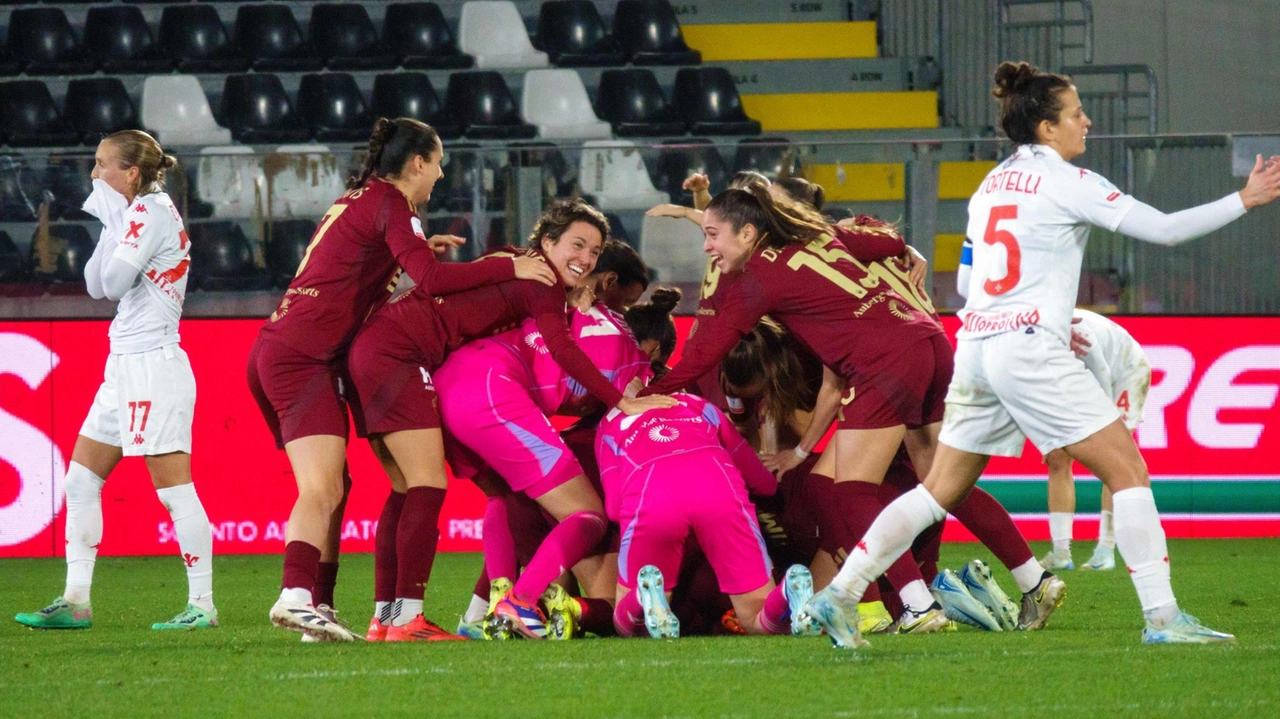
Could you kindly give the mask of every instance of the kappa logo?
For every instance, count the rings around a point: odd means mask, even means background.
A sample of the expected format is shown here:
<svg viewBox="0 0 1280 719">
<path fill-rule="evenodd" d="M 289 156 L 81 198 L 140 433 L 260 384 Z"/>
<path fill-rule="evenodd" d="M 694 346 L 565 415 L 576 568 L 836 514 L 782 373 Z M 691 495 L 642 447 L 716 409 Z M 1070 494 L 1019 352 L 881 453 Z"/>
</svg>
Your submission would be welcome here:
<svg viewBox="0 0 1280 719">
<path fill-rule="evenodd" d="M 200 558 L 196 556 L 189 553 L 183 553 L 182 558 L 185 564 L 188 568 L 192 567 L 198 562 Z"/>
<path fill-rule="evenodd" d="M 146 206 L 139 202 L 133 209 L 133 211 L 138 213 L 147 214 Z"/>
<path fill-rule="evenodd" d="M 134 439 L 133 437 L 132 444 L 135 446 L 139 446 L 145 444 L 145 440 L 141 434 L 135 434 Z"/>
<path fill-rule="evenodd" d="M 867 545 L 866 545 L 865 541 L 861 540 L 855 545 L 855 551 L 861 551 L 864 553 L 868 553 Z"/>
</svg>

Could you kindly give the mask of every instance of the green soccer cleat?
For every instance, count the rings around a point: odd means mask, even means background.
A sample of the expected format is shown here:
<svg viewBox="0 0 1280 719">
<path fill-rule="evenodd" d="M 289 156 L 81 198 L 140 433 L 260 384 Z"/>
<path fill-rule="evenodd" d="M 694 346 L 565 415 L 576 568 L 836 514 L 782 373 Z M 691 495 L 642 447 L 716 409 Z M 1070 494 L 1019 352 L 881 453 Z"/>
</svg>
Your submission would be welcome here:
<svg viewBox="0 0 1280 719">
<path fill-rule="evenodd" d="M 510 579 L 501 577 L 491 580 L 489 604 L 483 623 L 482 633 L 485 640 L 506 640 L 511 638 L 511 628 L 504 619 L 496 615 L 495 611 L 497 606 L 513 588 L 513 584 Z"/>
<path fill-rule="evenodd" d="M 470 640 L 484 640 L 484 620 L 479 620 L 472 622 L 468 622 L 460 620 L 455 634 Z"/>
<path fill-rule="evenodd" d="M 1099 546 L 1095 549 L 1088 562 L 1081 567 L 1082 570 L 1103 571 L 1107 571 L 1114 570 L 1116 565 L 1114 547 L 1110 548 Z"/>
<path fill-rule="evenodd" d="M 636 589 L 639 601 L 643 609 L 646 629 L 651 637 L 657 639 L 673 639 L 680 637 L 680 621 L 671 610 L 665 592 L 664 579 L 660 570 L 655 565 L 647 565 L 641 568 L 637 576 Z"/>
<path fill-rule="evenodd" d="M 1155 628 L 1148 622 L 1143 631 L 1142 642 L 1147 644 L 1192 643 L 1198 644 L 1221 643 L 1236 643 L 1235 635 L 1216 631 L 1202 625 L 1199 620 L 1185 612 L 1181 612 L 1177 617 L 1163 628 Z"/>
<path fill-rule="evenodd" d="M 863 602 L 858 605 L 859 627 L 860 633 L 864 635 L 889 633 L 895 622 L 883 602 L 878 600 L 873 602 Z"/>
<path fill-rule="evenodd" d="M 568 640 L 581 636 L 580 625 L 582 609 L 577 600 L 569 595 L 562 586 L 557 583 L 552 583 L 539 599 L 546 613 L 547 619 L 547 640 Z"/>
<path fill-rule="evenodd" d="M 210 611 L 205 610 L 192 604 L 188 604 L 184 610 L 173 618 L 166 622 L 152 624 L 152 630 L 190 630 L 216 628 L 219 624 L 216 608 Z"/>
<path fill-rule="evenodd" d="M 20 613 L 15 615 L 15 621 L 30 628 L 37 629 L 87 629 L 92 627 L 92 612 L 90 603 L 72 604 L 60 596 L 49 605 L 44 608 L 32 613 Z"/>
</svg>

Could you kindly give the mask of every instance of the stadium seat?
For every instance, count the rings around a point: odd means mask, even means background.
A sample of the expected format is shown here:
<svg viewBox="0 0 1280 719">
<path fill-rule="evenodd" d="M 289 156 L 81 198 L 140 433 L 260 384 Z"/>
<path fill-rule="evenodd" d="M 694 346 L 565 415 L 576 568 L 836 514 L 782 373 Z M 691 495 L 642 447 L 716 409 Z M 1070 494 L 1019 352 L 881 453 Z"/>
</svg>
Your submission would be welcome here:
<svg viewBox="0 0 1280 719">
<path fill-rule="evenodd" d="M 196 146 L 225 145 L 231 143 L 231 132 L 217 124 L 206 96 L 197 78 L 190 75 L 149 76 L 144 82 L 141 106 L 142 125 L 164 146 Z"/>
<path fill-rule="evenodd" d="M 335 70 L 372 70 L 393 68 L 398 61 L 380 42 L 373 24 L 365 8 L 357 4 L 319 4 L 312 7 L 309 25 L 309 36 L 311 43 L 324 58 L 328 68 Z"/>
<path fill-rule="evenodd" d="M 120 79 L 112 77 L 73 79 L 68 84 L 65 105 L 65 116 L 71 123 L 74 129 L 80 132 L 82 141 L 87 144 L 96 145 L 106 135 L 125 129 L 136 129 L 140 127 L 136 108 Z"/>
<path fill-rule="evenodd" d="M 253 143 L 296 142 L 306 141 L 309 131 L 299 124 L 293 106 L 278 77 L 273 74 L 230 75 L 225 78 L 220 111 L 221 124 L 230 128 L 233 136 L 238 142 Z"/>
<path fill-rule="evenodd" d="M 304 218 L 313 220 L 321 217 L 346 190 L 345 184 L 350 169 L 325 145 L 301 144 L 280 146 L 271 154 L 263 158 L 264 178 L 265 215 L 274 218 Z"/>
<path fill-rule="evenodd" d="M 32 276 L 36 279 L 57 284 L 84 286 L 84 269 L 97 244 L 84 225 L 73 223 L 55 223 L 47 226 L 47 234 L 41 232 L 39 227 L 33 232 L 29 255 L 29 265 Z"/>
<path fill-rule="evenodd" d="M 249 60 L 239 54 L 217 12 L 212 6 L 200 4 L 166 6 L 162 12 L 158 34 L 158 44 L 174 61 L 179 72 L 188 73 L 232 73 L 243 72 L 249 68 Z"/>
<path fill-rule="evenodd" d="M 647 209 L 659 204 L 671 202 L 667 193 L 655 189 L 646 168 L 639 150 L 634 143 L 626 141 L 588 141 L 582 150 L 579 168 L 579 182 L 582 193 L 594 196 L 596 206 L 603 210 Z"/>
<path fill-rule="evenodd" d="M 11 146 L 52 146 L 78 143 L 78 135 L 63 118 L 45 84 L 37 79 L 0 83 L 0 132 Z"/>
<path fill-rule="evenodd" d="M 77 42 L 67 17 L 61 8 L 40 7 L 15 9 L 9 16 L 7 45 L 14 58 L 23 65 L 27 75 L 72 75 L 93 73 L 94 62 Z"/>
<path fill-rule="evenodd" d="M 383 43 L 392 54 L 398 57 L 401 65 L 407 68 L 461 69 L 474 66 L 474 58 L 459 51 L 456 39 L 438 6 L 430 2 L 393 3 L 387 7 L 384 24 Z"/>
<path fill-rule="evenodd" d="M 107 73 L 157 73 L 168 72 L 173 69 L 173 61 L 155 44 L 152 33 L 139 9 L 133 6 L 115 6 L 89 8 L 84 28 L 84 44 L 90 55 L 94 57 L 103 71 Z"/>
<path fill-rule="evenodd" d="M 305 74 L 301 80 L 298 96 L 298 114 L 301 123 L 310 130 L 315 140 L 357 142 L 368 138 L 372 123 L 367 104 L 353 77 L 346 73 Z"/>
<path fill-rule="evenodd" d="M 610 227 L 610 236 L 629 245 L 635 246 L 629 232 L 620 217 L 614 213 L 604 213 Z"/>
<path fill-rule="evenodd" d="M 723 190 L 727 184 L 729 172 L 727 167 L 716 147 L 707 139 L 694 139 L 687 142 L 681 141 L 679 145 L 662 149 L 657 162 L 657 169 L 655 173 L 655 185 L 675 198 L 677 204 L 692 205 L 692 194 L 682 188 L 684 181 L 692 174 L 706 174 L 711 184 L 710 191 L 713 196 Z"/>
<path fill-rule="evenodd" d="M 477 0 L 463 4 L 459 29 L 459 43 L 462 51 L 473 56 L 477 68 L 535 68 L 548 66 L 549 62 L 547 54 L 534 49 L 518 10 L 512 1 Z"/>
<path fill-rule="evenodd" d="M 616 7 L 613 22 L 613 35 L 630 62 L 639 65 L 691 65 L 701 63 L 701 54 L 689 48 L 684 40 L 673 7 L 665 0 L 621 0 Z"/>
<path fill-rule="evenodd" d="M 494 205 L 494 198 L 504 197 L 506 187 L 503 173 L 498 171 L 496 153 L 483 151 L 478 144 L 466 142 L 456 143 L 448 145 L 443 169 L 444 177 L 436 185 L 428 205 L 428 211 L 447 210 L 454 212 L 471 212 L 474 208 L 478 193 L 480 201 L 490 207 Z"/>
<path fill-rule="evenodd" d="M 255 215 L 262 217 L 265 212 L 265 178 L 262 159 L 252 148 L 244 146 L 207 147 L 201 150 L 195 175 L 196 199 L 210 205 L 212 216 L 218 218 L 243 218 Z"/>
<path fill-rule="evenodd" d="M 230 221 L 194 222 L 187 228 L 191 238 L 190 253 L 191 264 L 190 289 L 217 291 L 227 290 L 240 291 L 265 288 L 268 284 L 269 278 L 255 266 L 252 247 L 238 224 Z"/>
<path fill-rule="evenodd" d="M 469 71 L 452 73 L 449 79 L 446 104 L 449 111 L 461 126 L 465 136 L 476 139 L 508 139 L 531 138 L 536 134 L 537 128 L 522 121 L 518 113 L 514 99 L 501 74 L 495 71 Z"/>
<path fill-rule="evenodd" d="M 615 134 L 619 136 L 654 136 L 680 134 L 686 131 L 685 124 L 667 102 L 653 72 L 647 69 L 627 69 L 623 70 L 607 70 L 602 73 L 595 108 L 598 115 L 612 125 Z"/>
<path fill-rule="evenodd" d="M 733 171 L 755 170 L 773 179 L 785 176 L 794 176 L 800 173 L 799 151 L 787 139 L 779 137 L 764 137 L 759 139 L 741 140 L 735 155 Z"/>
<path fill-rule="evenodd" d="M 513 169 L 533 167 L 541 168 L 544 200 L 548 202 L 557 197 L 569 196 L 573 194 L 576 177 L 576 168 L 571 167 L 558 146 L 550 142 L 518 142 L 509 145 L 508 166 Z"/>
<path fill-rule="evenodd" d="M 474 259 L 480 254 L 478 242 L 474 240 L 472 225 L 465 216 L 443 216 L 428 219 L 426 234 L 430 236 L 448 234 L 468 239 L 466 243 L 450 250 L 447 254 L 447 259 L 451 261 L 470 261 Z M 446 255 L 440 258 L 445 259 Z"/>
<path fill-rule="evenodd" d="M 310 43 L 306 41 L 293 14 L 287 5 L 278 4 L 260 5 L 239 5 L 234 28 L 235 42 L 242 54 L 249 58 L 252 69 L 260 71 L 303 72 L 321 70 L 323 63 Z"/>
<path fill-rule="evenodd" d="M 530 71 L 525 74 L 521 105 L 521 115 L 526 122 L 537 125 L 539 137 L 549 139 L 588 139 L 607 138 L 611 136 L 611 126 L 597 118 L 579 74 L 573 69 L 543 69 Z"/>
<path fill-rule="evenodd" d="M 609 33 L 594 4 L 589 0 L 550 0 L 541 6 L 534 44 L 537 49 L 547 53 L 551 62 L 562 67 L 621 65 L 625 63 L 625 57 L 619 45 Z"/>
<path fill-rule="evenodd" d="M 11 283 L 24 281 L 26 275 L 26 266 L 20 251 L 11 238 L 6 232 L 0 230 L 0 283 Z"/>
<path fill-rule="evenodd" d="M 69 220 L 90 220 L 94 218 L 81 209 L 83 202 L 92 192 L 93 188 L 91 175 L 95 165 L 94 157 L 84 154 L 52 155 L 48 158 L 44 183 L 47 193 L 44 198 L 48 201 L 50 218 Z"/>
<path fill-rule="evenodd" d="M 761 131 L 760 123 L 749 118 L 745 113 L 733 78 L 728 69 L 720 67 L 683 68 L 677 72 L 673 95 L 674 104 L 693 134 L 728 135 L 758 135 Z"/>
<path fill-rule="evenodd" d="M 375 77 L 371 100 L 373 117 L 409 117 L 430 124 L 443 139 L 452 139 L 461 136 L 461 129 L 442 105 L 426 73 L 409 72 L 381 74 Z"/>
<path fill-rule="evenodd" d="M 640 246 L 645 263 L 656 273 L 658 282 L 697 282 L 701 280 L 707 265 L 707 257 L 702 250 L 705 238 L 700 227 L 682 218 L 644 216 L 642 220 Z"/>
<path fill-rule="evenodd" d="M 317 226 L 316 221 L 308 219 L 275 220 L 268 224 L 266 230 L 266 240 L 264 244 L 264 254 L 268 272 L 272 285 L 282 289 L 288 286 L 295 275 Z"/>
<path fill-rule="evenodd" d="M 15 59 L 12 53 L 7 46 L 0 46 L 0 76 L 9 76 L 18 75 L 22 70 L 22 64 Z"/>
<path fill-rule="evenodd" d="M 38 207 L 41 201 L 39 190 L 40 184 L 39 176 L 32 170 L 25 155 L 0 155 L 0 222 L 34 221 L 38 216 Z"/>
</svg>

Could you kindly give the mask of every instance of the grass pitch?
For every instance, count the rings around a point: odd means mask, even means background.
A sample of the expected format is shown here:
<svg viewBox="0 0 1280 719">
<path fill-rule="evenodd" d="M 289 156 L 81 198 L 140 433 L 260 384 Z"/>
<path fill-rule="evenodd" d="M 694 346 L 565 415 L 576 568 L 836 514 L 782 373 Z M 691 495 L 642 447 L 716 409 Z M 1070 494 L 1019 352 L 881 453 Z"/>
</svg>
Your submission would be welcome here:
<svg viewBox="0 0 1280 719">
<path fill-rule="evenodd" d="M 1280 625 L 1276 620 L 1280 540 L 1171 541 L 1175 589 L 1183 605 L 1211 626 L 1238 634 L 1238 646 L 1142 646 L 1137 598 L 1123 568 L 1109 573 L 1064 572 L 1068 599 L 1045 632 L 990 634 L 964 628 L 951 634 L 871 638 L 873 647 L 855 653 L 834 651 L 826 638 L 688 638 L 675 641 L 587 640 L 564 643 L 300 644 L 299 636 L 272 628 L 266 618 L 279 584 L 279 557 L 218 557 L 215 561 L 215 593 L 223 627 L 194 633 L 152 632 L 149 625 L 177 613 L 185 602 L 185 575 L 177 558 L 104 558 L 97 563 L 93 630 L 33 632 L 11 621 L 13 613 L 38 609 L 62 590 L 63 560 L 0 560 L 0 717 L 325 717 L 329 716 L 674 717 L 762 717 L 801 716 L 908 717 L 1250 717 L 1280 716 Z M 429 616 L 451 628 L 465 606 L 480 563 L 478 555 L 441 555 L 436 562 L 427 603 Z M 344 558 L 337 600 L 347 619 L 361 629 L 371 608 L 372 557 L 361 555 Z M 976 555 L 996 565 L 978 544 L 944 544 L 943 565 L 955 568 Z M 1013 580 L 999 568 L 996 576 L 1012 595 Z M 1079 544 L 1076 558 L 1084 560 L 1092 546 Z"/>
</svg>

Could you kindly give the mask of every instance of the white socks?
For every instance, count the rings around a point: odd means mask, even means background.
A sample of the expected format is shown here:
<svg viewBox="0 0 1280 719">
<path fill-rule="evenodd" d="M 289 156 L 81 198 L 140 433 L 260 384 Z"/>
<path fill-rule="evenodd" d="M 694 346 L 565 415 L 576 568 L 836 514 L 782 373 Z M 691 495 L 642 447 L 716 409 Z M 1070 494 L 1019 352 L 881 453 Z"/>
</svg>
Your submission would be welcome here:
<svg viewBox="0 0 1280 719">
<path fill-rule="evenodd" d="M 862 541 L 858 542 L 831 584 L 844 601 L 855 603 L 860 600 L 868 585 L 878 577 L 900 556 L 909 549 L 916 536 L 926 528 L 946 517 L 946 512 L 922 484 L 902 495 L 884 508 L 868 530 Z"/>
<path fill-rule="evenodd" d="M 1152 491 L 1148 486 L 1117 491 L 1113 497 L 1115 532 L 1115 541 L 1122 557 L 1128 567 L 1146 619 L 1157 628 L 1178 615 L 1178 610 L 1171 584 L 1169 562 L 1165 534 L 1160 522 Z"/>
<path fill-rule="evenodd" d="M 375 601 L 375 610 L 374 615 L 382 625 L 390 625 L 392 618 L 394 602 L 384 601 Z"/>
<path fill-rule="evenodd" d="M 1105 549 L 1110 549 L 1115 547 L 1115 537 L 1112 511 L 1102 510 L 1099 530 L 1098 547 Z"/>
<path fill-rule="evenodd" d="M 71 604 L 82 604 L 90 601 L 90 591 L 97 549 L 103 535 L 103 521 L 101 503 L 101 491 L 106 481 L 82 465 L 73 461 L 69 465 L 64 482 L 67 511 L 65 532 L 66 542 L 67 579 L 63 596 Z"/>
<path fill-rule="evenodd" d="M 172 518 L 182 558 L 186 566 L 189 585 L 189 603 L 208 611 L 213 611 L 212 590 L 212 538 L 208 518 L 192 483 L 159 489 L 156 493 Z"/>
<path fill-rule="evenodd" d="M 307 605 L 312 605 L 313 599 L 311 590 L 302 588 L 283 588 L 280 595 L 280 600 L 289 603 Z"/>
<path fill-rule="evenodd" d="M 1045 573 L 1044 569 L 1034 557 L 1033 557 L 1023 564 L 1010 570 L 1012 575 L 1019 587 L 1019 590 L 1024 594 L 1031 591 L 1037 587 Z"/>
<path fill-rule="evenodd" d="M 915 580 L 899 590 L 899 596 L 905 609 L 918 615 L 927 611 L 936 601 L 923 580 Z"/>
<path fill-rule="evenodd" d="M 1050 512 L 1049 517 L 1049 522 L 1051 538 L 1053 542 L 1053 550 L 1055 555 L 1066 558 L 1070 556 L 1070 546 L 1072 538 L 1073 522 L 1074 517 L 1073 513 L 1061 512 Z"/>
<path fill-rule="evenodd" d="M 423 600 L 419 599 L 397 598 L 395 604 L 391 622 L 392 626 L 399 627 L 407 625 L 418 615 L 422 613 L 423 605 Z"/>
<path fill-rule="evenodd" d="M 487 613 L 489 603 L 487 598 L 482 598 L 474 594 L 471 598 L 470 603 L 463 617 L 463 621 L 468 623 L 483 620 Z"/>
</svg>

